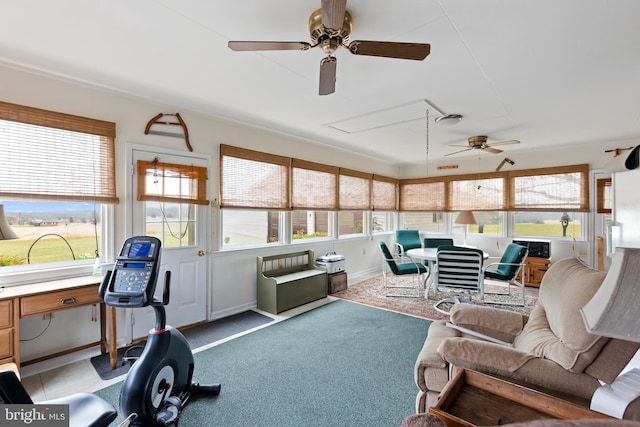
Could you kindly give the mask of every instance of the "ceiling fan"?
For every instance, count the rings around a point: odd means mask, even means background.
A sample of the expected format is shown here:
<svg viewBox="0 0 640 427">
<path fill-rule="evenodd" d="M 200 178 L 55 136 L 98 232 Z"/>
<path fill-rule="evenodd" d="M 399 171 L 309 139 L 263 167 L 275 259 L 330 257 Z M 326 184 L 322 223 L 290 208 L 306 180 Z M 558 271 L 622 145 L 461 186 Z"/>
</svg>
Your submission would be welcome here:
<svg viewBox="0 0 640 427">
<path fill-rule="evenodd" d="M 340 46 L 348 49 L 352 54 L 414 60 L 423 60 L 430 52 L 430 44 L 414 43 L 355 40 L 348 44 L 352 26 L 351 16 L 346 10 L 346 0 L 321 0 L 321 8 L 312 13 L 309 19 L 309 30 L 312 43 L 302 42 L 256 41 L 230 41 L 227 46 L 234 51 L 292 50 L 301 50 L 305 51 L 319 46 L 327 56 L 321 60 L 320 70 L 319 95 L 327 95 L 335 92 L 337 58 L 333 55 Z"/>
<path fill-rule="evenodd" d="M 485 135 L 481 135 L 479 136 L 475 136 L 468 138 L 468 145 L 458 145 L 452 144 L 449 146 L 458 147 L 467 147 L 463 150 L 461 150 L 451 153 L 444 155 L 447 156 L 452 155 L 471 150 L 481 150 L 496 154 L 501 152 L 504 150 L 493 148 L 494 146 L 515 144 L 519 144 L 521 142 L 517 140 L 512 140 L 500 141 L 491 143 L 487 143 L 488 137 Z"/>
</svg>

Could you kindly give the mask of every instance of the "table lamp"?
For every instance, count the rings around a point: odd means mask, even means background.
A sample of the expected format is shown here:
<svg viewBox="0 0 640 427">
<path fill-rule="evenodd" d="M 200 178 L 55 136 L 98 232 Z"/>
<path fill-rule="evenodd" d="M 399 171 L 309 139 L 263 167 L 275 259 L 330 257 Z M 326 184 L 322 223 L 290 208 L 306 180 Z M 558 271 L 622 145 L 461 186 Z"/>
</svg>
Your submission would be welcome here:
<svg viewBox="0 0 640 427">
<path fill-rule="evenodd" d="M 5 216 L 4 210 L 4 206 L 0 204 L 0 240 L 19 239 L 19 237 L 12 229 L 7 220 Z"/>
<path fill-rule="evenodd" d="M 588 303 L 580 310 L 588 332 L 596 335 L 636 342 L 640 342 L 640 248 L 630 248 L 618 247 L 615 251 L 611 265 L 606 276 L 599 289 Z M 614 382 L 599 388 L 593 396 L 590 408 L 619 418 L 626 418 L 639 419 L 640 415 L 637 410 L 640 394 L 640 368 L 632 366 L 637 354 L 625 371 Z"/>
<path fill-rule="evenodd" d="M 454 222 L 457 224 L 463 224 L 464 226 L 465 237 L 464 238 L 464 244 L 466 247 L 467 241 L 467 229 L 469 224 L 478 224 L 472 211 L 468 210 L 460 211 L 460 212 Z"/>
</svg>

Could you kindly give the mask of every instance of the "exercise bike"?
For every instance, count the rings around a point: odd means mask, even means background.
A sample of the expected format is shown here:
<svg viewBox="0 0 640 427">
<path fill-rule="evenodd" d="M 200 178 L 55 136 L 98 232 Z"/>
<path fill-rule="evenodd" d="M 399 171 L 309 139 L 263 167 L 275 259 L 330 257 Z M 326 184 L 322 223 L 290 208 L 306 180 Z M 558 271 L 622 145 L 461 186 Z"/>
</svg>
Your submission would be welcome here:
<svg viewBox="0 0 640 427">
<path fill-rule="evenodd" d="M 155 312 L 155 327 L 150 330 L 144 349 L 129 371 L 122 385 L 119 400 L 120 409 L 126 418 L 119 427 L 134 426 L 157 426 L 176 425 L 184 407 L 192 396 L 199 393 L 213 395 L 219 395 L 221 384 L 202 385 L 192 382 L 194 367 L 194 358 L 188 342 L 178 330 L 166 325 L 166 312 L 164 306 L 169 303 L 171 271 L 165 271 L 165 284 L 161 301 L 154 297 L 160 266 L 160 255 L 161 243 L 158 238 L 147 236 L 137 236 L 126 239 L 112 271 L 107 271 L 99 288 L 100 296 L 108 306 L 130 308 L 151 306 Z"/>
</svg>

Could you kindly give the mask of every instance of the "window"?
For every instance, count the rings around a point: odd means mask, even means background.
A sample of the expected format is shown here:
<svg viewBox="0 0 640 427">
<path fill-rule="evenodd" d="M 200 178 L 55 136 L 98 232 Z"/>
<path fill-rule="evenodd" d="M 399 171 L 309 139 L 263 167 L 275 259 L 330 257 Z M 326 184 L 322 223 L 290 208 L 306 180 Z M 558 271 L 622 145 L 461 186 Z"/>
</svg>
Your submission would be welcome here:
<svg viewBox="0 0 640 427">
<path fill-rule="evenodd" d="M 504 226 L 505 212 L 501 211 L 475 211 L 473 212 L 475 219 L 476 217 L 477 224 L 468 225 L 467 234 L 477 234 L 488 235 L 493 237 L 504 236 Z M 452 233 L 464 233 L 464 225 L 460 224 L 455 224 L 455 219 L 458 213 L 453 213 L 452 222 L 453 220 L 452 229 Z"/>
<path fill-rule="evenodd" d="M 372 207 L 374 211 L 378 210 L 385 211 L 393 211 L 397 210 L 397 206 L 398 180 L 378 175 L 373 175 L 372 182 Z"/>
<path fill-rule="evenodd" d="M 234 210 L 222 210 L 222 243 L 224 247 L 232 247 L 248 245 L 251 246 L 279 243 L 281 242 L 281 219 L 282 213 L 277 211 L 251 210 L 244 210 L 234 209 Z"/>
<path fill-rule="evenodd" d="M 392 232 L 394 229 L 394 212 L 373 211 L 371 215 L 371 230 L 373 234 L 379 233 Z"/>
<path fill-rule="evenodd" d="M 330 236 L 332 212 L 323 211 L 299 210 L 291 212 L 292 220 L 292 238 L 293 242 L 314 238 L 326 238 Z"/>
<path fill-rule="evenodd" d="M 273 244 L 282 242 L 282 211 L 290 208 L 289 186 L 290 180 L 289 176 L 290 158 L 224 145 L 220 146 L 220 198 L 222 233 L 222 247 L 227 248 Z"/>
<path fill-rule="evenodd" d="M 589 207 L 588 165 L 571 166 L 523 171 L 514 171 L 510 173 L 512 189 L 510 193 L 510 204 L 511 210 L 518 211 L 528 210 L 539 211 L 576 211 L 587 212 Z"/>
<path fill-rule="evenodd" d="M 372 199 L 371 195 L 372 183 L 372 175 L 357 171 L 344 168 L 339 168 L 339 207 L 340 211 L 338 214 L 338 237 L 353 235 L 359 235 L 367 233 L 365 219 L 366 211 L 371 210 Z"/>
<path fill-rule="evenodd" d="M 523 212 L 514 212 L 514 236 L 531 237 L 555 237 L 559 238 L 563 237 L 570 238 L 577 240 L 582 240 L 582 226 L 584 219 L 584 214 L 577 212 L 546 212 L 527 211 Z"/>
<path fill-rule="evenodd" d="M 5 259 L 0 264 L 26 272 L 51 267 L 72 267 L 92 264 L 90 260 L 103 252 L 105 215 L 112 215 L 108 205 L 118 203 L 115 185 L 115 163 L 114 150 L 115 124 L 98 120 L 0 102 L 0 163 L 5 166 L 0 179 L 0 200 L 4 201 L 6 214 L 20 239 L 0 241 L 0 252 Z M 82 269 L 76 272 L 81 275 L 88 270 Z M 49 279 L 55 278 L 55 273 L 50 273 Z M 67 270 L 63 274 L 68 275 L 71 271 Z"/>
<path fill-rule="evenodd" d="M 444 212 L 403 212 L 403 229 L 416 229 L 426 233 L 445 233 L 444 224 Z"/>
<path fill-rule="evenodd" d="M 558 167 L 475 174 L 401 180 L 399 181 L 400 211 L 443 211 L 448 212 L 465 210 L 480 211 L 560 211 L 587 212 L 589 208 L 588 164 Z"/>
<path fill-rule="evenodd" d="M 338 168 L 331 166 L 302 160 L 293 158 L 292 161 L 292 207 L 295 209 L 321 209 L 336 210 L 338 206 Z"/>
<path fill-rule="evenodd" d="M 196 205 L 209 205 L 206 195 L 207 168 L 189 165 L 172 164 L 160 162 L 156 160 L 150 162 L 142 160 L 137 161 L 138 185 L 137 200 L 145 202 L 145 234 L 161 239 L 163 247 L 180 247 L 197 245 L 196 238 L 196 213 Z"/>
<path fill-rule="evenodd" d="M 488 174 L 483 174 L 482 177 L 474 176 L 469 176 L 458 178 L 449 182 L 449 193 L 450 197 L 449 208 L 454 211 L 458 211 L 469 210 L 473 211 L 488 210 L 501 210 L 505 209 L 505 181 L 503 177 L 493 177 Z"/>
<path fill-rule="evenodd" d="M 441 211 L 446 209 L 446 203 L 445 182 L 440 178 L 426 178 L 422 179 L 401 180 L 400 183 L 399 199 L 400 211 Z"/>
<path fill-rule="evenodd" d="M 291 162 L 289 158 L 225 145 L 220 145 L 220 168 L 221 172 L 220 185 L 220 205 L 221 209 L 234 208 L 274 210 L 290 208 L 289 191 L 289 168 Z"/>
<path fill-rule="evenodd" d="M 338 214 L 338 223 L 339 227 L 338 236 L 361 235 L 366 233 L 365 211 L 340 211 Z"/>
<path fill-rule="evenodd" d="M 44 264 L 53 263 L 59 266 L 70 262 L 94 259 L 101 251 L 100 244 L 102 240 L 102 208 L 100 204 L 37 202 L 3 201 L 5 216 L 13 231 L 18 235 L 20 239 L 0 241 L 0 267 L 21 266 L 29 265 L 33 267 Z"/>
</svg>

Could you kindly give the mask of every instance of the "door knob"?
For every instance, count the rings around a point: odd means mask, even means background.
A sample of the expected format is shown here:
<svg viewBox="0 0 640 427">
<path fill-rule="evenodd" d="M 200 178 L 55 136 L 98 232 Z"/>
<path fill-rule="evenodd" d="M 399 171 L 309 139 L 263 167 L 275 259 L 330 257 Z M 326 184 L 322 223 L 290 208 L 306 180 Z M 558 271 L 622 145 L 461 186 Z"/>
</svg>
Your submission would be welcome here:
<svg viewBox="0 0 640 427">
<path fill-rule="evenodd" d="M 199 250 L 198 252 L 198 256 L 202 257 L 203 256 L 207 253 L 203 250 Z"/>
</svg>

